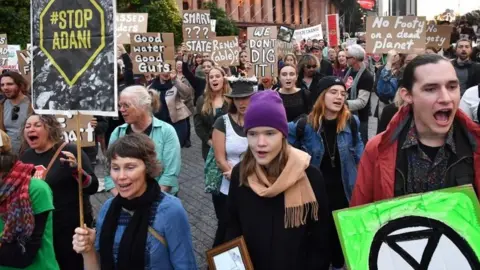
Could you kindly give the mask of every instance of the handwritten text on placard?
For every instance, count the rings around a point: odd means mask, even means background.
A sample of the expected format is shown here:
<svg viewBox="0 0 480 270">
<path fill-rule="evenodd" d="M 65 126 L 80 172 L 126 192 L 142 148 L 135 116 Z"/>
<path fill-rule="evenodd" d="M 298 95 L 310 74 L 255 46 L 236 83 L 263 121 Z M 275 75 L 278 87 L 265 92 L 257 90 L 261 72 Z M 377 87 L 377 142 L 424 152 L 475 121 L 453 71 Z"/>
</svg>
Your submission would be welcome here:
<svg viewBox="0 0 480 270">
<path fill-rule="evenodd" d="M 412 53 L 425 48 L 426 30 L 426 17 L 403 16 L 388 17 L 367 17 L 367 53 L 386 53 L 393 49 L 400 53 Z"/>
</svg>

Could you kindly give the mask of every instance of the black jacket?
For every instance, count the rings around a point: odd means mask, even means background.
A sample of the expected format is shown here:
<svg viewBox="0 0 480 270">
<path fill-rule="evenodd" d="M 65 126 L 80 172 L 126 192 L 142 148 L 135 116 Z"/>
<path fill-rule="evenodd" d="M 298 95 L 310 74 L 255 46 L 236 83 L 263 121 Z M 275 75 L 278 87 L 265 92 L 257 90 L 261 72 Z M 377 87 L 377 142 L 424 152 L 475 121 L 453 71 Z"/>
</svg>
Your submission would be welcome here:
<svg viewBox="0 0 480 270">
<path fill-rule="evenodd" d="M 399 109 L 396 105 L 395 103 L 391 103 L 384 107 L 381 116 L 378 121 L 377 129 L 377 133 L 375 134 L 378 134 L 386 130 L 387 127 L 390 122 L 395 114 L 397 113 Z"/>
<path fill-rule="evenodd" d="M 264 198 L 259 196 L 248 187 L 239 186 L 239 164 L 233 168 L 229 193 L 227 201 L 228 213 L 226 242 L 243 235 L 255 270 L 318 270 L 329 269 L 329 226 L 331 219 L 323 176 L 317 168 L 309 166 L 306 171 L 319 205 L 318 221 L 308 220 L 306 225 L 296 228 L 284 229 L 284 195 L 281 194 L 273 198 Z"/>
<path fill-rule="evenodd" d="M 472 61 L 469 65 L 464 68 L 468 68 L 468 78 L 467 85 L 466 89 L 473 87 L 480 83 L 480 63 L 477 63 Z M 452 61 L 452 65 L 453 64 L 455 68 L 461 68 L 458 64 L 457 60 L 455 59 L 453 60 Z"/>
<path fill-rule="evenodd" d="M 476 144 L 475 139 L 469 137 L 467 130 L 456 119 L 453 124 L 454 132 L 454 139 L 456 150 L 456 154 L 451 155 L 448 161 L 448 168 L 445 174 L 445 183 L 443 188 L 447 188 L 464 185 L 471 184 L 475 187 L 475 176 L 473 156 L 473 148 L 472 144 Z M 394 192 L 395 197 L 406 195 L 406 185 L 408 169 L 408 155 L 406 150 L 401 148 L 406 139 L 412 119 L 408 120 L 408 121 L 400 132 L 398 139 L 398 146 L 396 161 Z"/>
<path fill-rule="evenodd" d="M 201 139 L 202 143 L 202 156 L 205 161 L 210 147 L 207 142 L 212 138 L 213 126 L 214 123 L 217 118 L 227 113 L 228 109 L 228 103 L 224 103 L 222 109 L 222 113 L 214 115 L 212 114 L 205 115 L 201 112 L 204 104 L 204 96 L 202 95 L 198 100 L 196 104 L 196 111 L 194 115 L 194 126 L 197 136 Z"/>
</svg>

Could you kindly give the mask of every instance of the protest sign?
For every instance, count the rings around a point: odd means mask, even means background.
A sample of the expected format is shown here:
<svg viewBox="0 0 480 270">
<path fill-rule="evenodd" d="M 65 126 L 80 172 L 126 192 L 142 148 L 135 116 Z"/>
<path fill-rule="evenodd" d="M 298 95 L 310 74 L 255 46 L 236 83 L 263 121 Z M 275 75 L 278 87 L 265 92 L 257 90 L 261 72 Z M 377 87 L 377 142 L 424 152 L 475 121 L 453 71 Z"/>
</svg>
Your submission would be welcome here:
<svg viewBox="0 0 480 270">
<path fill-rule="evenodd" d="M 284 26 L 280 26 L 277 37 L 277 40 L 289 43 L 291 42 L 295 31 L 293 28 L 291 28 Z"/>
<path fill-rule="evenodd" d="M 96 145 L 95 134 L 95 129 L 91 126 L 90 121 L 92 120 L 92 116 L 82 115 L 79 116 L 80 136 L 77 132 L 77 115 L 57 115 L 56 117 L 61 126 L 62 130 L 62 138 L 65 142 L 70 143 L 75 143 L 80 137 L 81 143 L 81 147 L 90 147 Z"/>
<path fill-rule="evenodd" d="M 30 86 L 31 78 L 31 54 L 29 50 L 23 50 L 15 52 L 17 53 L 19 72 L 19 73 L 28 81 Z"/>
<path fill-rule="evenodd" d="M 328 47 L 332 47 L 340 45 L 340 35 L 339 22 L 339 18 L 338 14 L 328 14 L 330 15 L 326 15 L 327 28 L 328 38 Z"/>
<path fill-rule="evenodd" d="M 19 70 L 18 64 L 17 51 L 21 50 L 21 46 L 19 45 L 9 45 L 7 46 L 8 50 L 7 61 L 6 65 L 2 66 L 0 66 L 4 69 L 15 70 Z"/>
<path fill-rule="evenodd" d="M 7 35 L 5 34 L 0 34 L 0 66 L 3 66 L 8 64 L 8 44 Z"/>
<path fill-rule="evenodd" d="M 216 37 L 213 41 L 213 49 L 211 53 L 211 59 L 217 64 L 221 66 L 239 66 L 239 56 L 240 50 L 237 36 L 226 36 L 224 37 Z"/>
<path fill-rule="evenodd" d="M 131 41 L 131 53 L 133 65 L 133 70 L 134 74 L 156 74 L 164 72 L 171 72 L 174 68 L 175 58 L 174 33 L 130 33 Z"/>
<path fill-rule="evenodd" d="M 306 40 L 311 39 L 323 39 L 323 33 L 321 24 L 318 25 L 302 29 L 298 29 L 294 31 L 294 37 L 297 42 L 299 42 L 304 39 Z"/>
<path fill-rule="evenodd" d="M 118 44 L 129 44 L 131 39 L 130 37 L 130 33 L 143 33 L 147 32 L 148 20 L 148 13 L 117 13 L 116 18 L 116 39 Z"/>
<path fill-rule="evenodd" d="M 253 74 L 248 75 L 254 75 L 258 78 L 268 76 L 276 76 L 278 67 L 276 50 L 277 32 L 277 28 L 274 26 L 263 26 L 261 27 L 251 27 L 247 28 L 247 33 L 249 56 L 250 61 L 253 66 Z"/>
<path fill-rule="evenodd" d="M 432 47 L 438 50 L 443 48 L 444 49 L 448 49 L 450 46 L 450 40 L 452 31 L 452 27 L 448 25 L 440 25 L 430 24 L 427 26 L 426 35 L 426 47 Z"/>
<path fill-rule="evenodd" d="M 425 17 L 405 16 L 387 16 L 383 17 L 367 17 L 366 51 L 369 53 L 386 53 L 393 49 L 400 53 L 417 53 L 423 51 L 425 48 L 426 32 L 427 25 Z"/>
<path fill-rule="evenodd" d="M 279 55 L 284 56 L 289 53 L 294 53 L 294 45 L 292 42 L 288 43 L 280 40 L 277 40 L 277 55 Z"/>
<path fill-rule="evenodd" d="M 198 53 L 208 53 L 212 52 L 212 41 L 215 36 L 215 33 L 211 31 L 210 10 L 190 10 L 188 11 L 183 11 L 183 36 L 185 44 L 187 47 L 188 51 Z"/>
<path fill-rule="evenodd" d="M 36 113 L 43 114 L 64 114 L 68 111 L 77 111 L 82 114 L 109 116 L 118 116 L 117 105 L 116 75 L 117 65 L 115 57 L 116 46 L 115 42 L 114 21 L 116 8 L 111 0 L 89 1 L 71 1 L 67 2 L 55 0 L 48 1 L 42 0 L 32 0 L 32 40 L 33 44 L 32 59 L 32 105 Z"/>
<path fill-rule="evenodd" d="M 447 270 L 466 269 L 477 269 L 480 264 L 480 218 L 478 214 L 480 210 L 478 199 L 471 185 L 466 185 L 430 192 L 400 197 L 342 210 L 334 211 L 333 214 L 339 238 L 348 269 L 366 270 L 371 269 L 443 269 Z"/>
</svg>

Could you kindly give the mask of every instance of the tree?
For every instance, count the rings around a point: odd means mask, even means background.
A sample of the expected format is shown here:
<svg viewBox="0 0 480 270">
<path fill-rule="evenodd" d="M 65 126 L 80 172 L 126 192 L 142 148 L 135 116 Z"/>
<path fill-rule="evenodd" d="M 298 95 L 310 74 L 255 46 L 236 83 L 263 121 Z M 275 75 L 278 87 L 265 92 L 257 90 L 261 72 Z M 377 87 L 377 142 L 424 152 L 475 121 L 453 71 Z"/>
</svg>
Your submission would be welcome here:
<svg viewBox="0 0 480 270">
<path fill-rule="evenodd" d="M 216 36 L 233 36 L 239 34 L 239 30 L 236 24 L 233 20 L 228 17 L 226 11 L 222 9 L 217 7 L 217 5 L 213 2 L 205 2 L 203 5 L 203 9 L 210 9 L 210 15 L 211 19 L 216 19 Z"/>
<path fill-rule="evenodd" d="M 341 19 L 342 17 L 344 21 L 344 31 L 349 33 L 354 34 L 355 32 L 364 31 L 364 24 L 362 20 L 364 13 L 360 6 L 356 0 L 334 0 L 333 3 L 339 11 L 339 15 Z"/>
<path fill-rule="evenodd" d="M 183 39 L 182 24 L 182 20 L 175 0 L 156 0 L 152 1 L 138 0 L 119 0 L 117 3 L 117 8 L 118 12 L 126 12 L 130 13 L 134 12 L 145 13 L 149 13 L 148 22 L 148 32 L 154 32 L 173 33 L 175 38 L 175 44 L 178 45 L 182 43 Z"/>
<path fill-rule="evenodd" d="M 25 48 L 27 43 L 30 43 L 30 0 L 2 0 L 0 11 L 0 34 L 7 33 L 8 43 L 11 44 L 18 44 Z"/>
<path fill-rule="evenodd" d="M 468 23 L 470 23 L 472 25 L 476 25 L 480 24 L 480 10 L 474 10 L 464 15 Z"/>
</svg>

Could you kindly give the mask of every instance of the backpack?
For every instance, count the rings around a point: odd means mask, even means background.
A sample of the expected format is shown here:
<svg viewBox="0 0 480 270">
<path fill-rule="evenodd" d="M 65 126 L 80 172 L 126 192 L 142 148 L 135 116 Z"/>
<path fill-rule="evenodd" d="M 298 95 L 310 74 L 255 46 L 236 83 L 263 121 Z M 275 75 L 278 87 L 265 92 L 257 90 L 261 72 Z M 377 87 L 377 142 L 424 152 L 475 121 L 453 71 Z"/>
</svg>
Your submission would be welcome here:
<svg viewBox="0 0 480 270">
<path fill-rule="evenodd" d="M 291 145 L 298 149 L 307 152 L 306 148 L 302 143 L 303 138 L 305 134 L 305 128 L 308 121 L 308 119 L 307 115 L 303 114 L 298 117 L 294 122 L 296 123 L 296 136 L 295 142 Z M 356 134 L 358 133 L 358 129 L 357 124 L 355 120 L 352 115 L 348 121 L 349 126 L 350 126 L 352 137 L 352 142 L 354 147 L 357 145 L 358 141 L 358 137 Z"/>
</svg>

